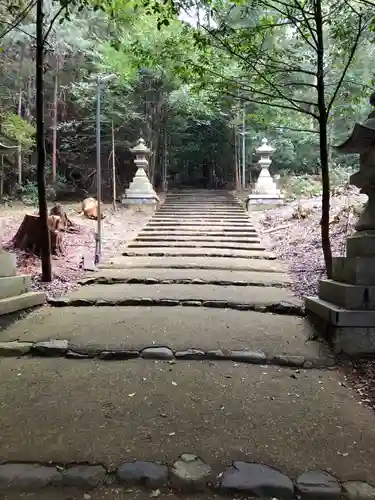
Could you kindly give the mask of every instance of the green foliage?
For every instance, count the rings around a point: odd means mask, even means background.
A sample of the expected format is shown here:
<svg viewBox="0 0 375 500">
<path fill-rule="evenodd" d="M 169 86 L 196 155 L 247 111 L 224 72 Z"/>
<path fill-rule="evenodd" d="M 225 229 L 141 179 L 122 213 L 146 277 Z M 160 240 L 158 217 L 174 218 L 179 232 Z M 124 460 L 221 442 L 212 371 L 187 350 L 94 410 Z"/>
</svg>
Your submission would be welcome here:
<svg viewBox="0 0 375 500">
<path fill-rule="evenodd" d="M 11 139 L 15 140 L 20 143 L 22 147 L 26 149 L 30 149 L 34 144 L 34 138 L 35 130 L 34 126 L 29 123 L 21 117 L 14 113 L 10 112 L 6 112 L 0 117 L 1 123 L 1 130 L 3 134 Z"/>
<path fill-rule="evenodd" d="M 296 175 L 289 171 L 284 171 L 280 178 L 280 184 L 287 200 L 292 200 L 300 198 L 307 198 L 321 196 L 322 192 L 321 175 L 305 174 Z M 332 191 L 336 191 L 337 189 L 348 185 L 350 175 L 354 173 L 353 169 L 344 168 L 340 166 L 333 166 L 331 169 L 331 187 Z"/>
</svg>

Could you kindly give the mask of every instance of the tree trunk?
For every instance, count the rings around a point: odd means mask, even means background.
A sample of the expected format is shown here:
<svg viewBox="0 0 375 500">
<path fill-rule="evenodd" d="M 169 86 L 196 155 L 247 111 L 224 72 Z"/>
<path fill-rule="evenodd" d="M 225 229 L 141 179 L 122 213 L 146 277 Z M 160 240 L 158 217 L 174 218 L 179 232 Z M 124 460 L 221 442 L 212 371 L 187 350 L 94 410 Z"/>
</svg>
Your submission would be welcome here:
<svg viewBox="0 0 375 500">
<path fill-rule="evenodd" d="M 113 119 L 112 121 L 112 179 L 113 199 L 113 210 L 116 211 L 116 167 L 115 148 L 115 143 L 114 126 Z"/>
<path fill-rule="evenodd" d="M 17 155 L 18 179 L 18 183 L 21 187 L 22 183 L 22 150 L 21 143 L 18 143 L 17 150 Z M 19 89 L 18 110 L 18 116 L 22 117 L 22 94 L 23 94 L 22 90 L 22 86 L 21 84 Z M 22 67 L 22 61 L 21 63 L 21 69 Z"/>
<path fill-rule="evenodd" d="M 56 57 L 56 73 L 54 79 L 53 107 L 52 132 L 52 182 L 56 182 L 57 166 L 57 128 L 58 98 L 58 82 L 59 64 L 59 60 L 57 55 Z"/>
<path fill-rule="evenodd" d="M 0 155 L 0 199 L 3 198 L 4 192 L 4 156 L 2 155 Z"/>
<path fill-rule="evenodd" d="M 51 252 L 50 239 L 48 225 L 48 216 L 46 198 L 45 173 L 45 162 L 46 156 L 45 152 L 44 129 L 44 82 L 43 77 L 44 49 L 43 26 L 43 0 L 37 0 L 36 9 L 36 134 L 37 156 L 37 179 L 40 225 L 41 236 L 40 237 L 40 250 L 42 269 L 42 281 L 49 282 L 52 280 Z"/>
<path fill-rule="evenodd" d="M 14 248 L 26 251 L 32 252 L 37 255 L 41 255 L 43 243 L 43 226 L 40 217 L 33 215 L 25 215 L 25 216 L 16 234 L 13 239 Z M 63 244 L 62 235 L 59 229 L 60 221 L 60 217 L 53 215 L 49 217 L 50 221 L 49 236 L 51 243 L 51 247 L 54 254 L 58 255 L 63 253 Z"/>
<path fill-rule="evenodd" d="M 316 0 L 315 7 L 315 16 L 317 35 L 317 89 L 319 121 L 319 140 L 322 186 L 322 205 L 321 228 L 321 238 L 327 276 L 330 280 L 332 276 L 332 254 L 329 231 L 330 205 L 330 190 L 329 163 L 327 129 L 327 125 L 328 119 L 325 101 L 324 64 L 323 18 L 322 20 L 321 0 Z"/>
</svg>

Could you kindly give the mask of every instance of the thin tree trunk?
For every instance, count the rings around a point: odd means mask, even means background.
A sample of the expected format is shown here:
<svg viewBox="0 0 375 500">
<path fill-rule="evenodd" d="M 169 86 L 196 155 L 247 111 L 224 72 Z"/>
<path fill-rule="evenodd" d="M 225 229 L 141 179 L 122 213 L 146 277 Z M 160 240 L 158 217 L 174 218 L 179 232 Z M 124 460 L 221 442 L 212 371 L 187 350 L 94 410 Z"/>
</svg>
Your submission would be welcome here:
<svg viewBox="0 0 375 500">
<path fill-rule="evenodd" d="M 54 80 L 53 106 L 52 134 L 52 182 L 56 182 L 57 168 L 57 124 L 58 104 L 57 106 L 58 100 L 58 86 L 59 60 L 57 55 L 56 58 L 56 72 Z"/>
<path fill-rule="evenodd" d="M 112 178 L 113 198 L 113 210 L 116 211 L 116 170 L 115 145 L 114 124 L 112 120 Z"/>
<path fill-rule="evenodd" d="M 17 156 L 18 176 L 18 184 L 22 186 L 22 148 L 21 143 L 18 143 L 17 150 Z M 22 117 L 22 97 L 23 93 L 22 89 L 22 85 L 21 84 L 19 89 L 18 110 L 18 116 Z M 21 69 L 22 67 L 22 61 L 21 63 Z"/>
<path fill-rule="evenodd" d="M 4 156 L 2 155 L 0 155 L 0 199 L 3 198 L 4 192 Z"/>
<path fill-rule="evenodd" d="M 316 0 L 315 5 L 315 12 L 317 36 L 317 89 L 319 120 L 319 140 L 322 186 L 322 203 L 321 232 L 322 248 L 325 262 L 327 277 L 332 278 L 332 254 L 329 231 L 330 203 L 329 153 L 328 152 L 327 125 L 328 119 L 325 98 L 324 67 L 324 52 L 323 29 L 323 23 L 321 5 L 321 0 Z"/>
<path fill-rule="evenodd" d="M 44 82 L 43 78 L 44 52 L 43 25 L 43 0 L 37 0 L 36 9 L 36 134 L 37 156 L 37 179 L 38 195 L 41 236 L 40 248 L 42 271 L 42 281 L 48 282 L 52 281 L 51 252 L 50 238 L 48 224 L 48 216 L 46 198 L 45 175 L 45 162 L 46 156 L 45 152 L 44 131 Z"/>
</svg>

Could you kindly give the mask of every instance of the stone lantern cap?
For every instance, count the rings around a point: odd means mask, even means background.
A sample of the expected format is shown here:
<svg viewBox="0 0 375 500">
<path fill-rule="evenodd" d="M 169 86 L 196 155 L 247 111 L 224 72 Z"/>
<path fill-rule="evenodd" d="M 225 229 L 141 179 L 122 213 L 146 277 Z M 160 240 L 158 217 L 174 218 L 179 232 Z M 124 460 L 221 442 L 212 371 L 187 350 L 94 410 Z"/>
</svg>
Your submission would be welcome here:
<svg viewBox="0 0 375 500">
<path fill-rule="evenodd" d="M 271 155 L 275 150 L 273 147 L 268 144 L 268 140 L 265 138 L 262 139 L 262 144 L 256 151 L 257 154 L 264 155 Z"/>
<path fill-rule="evenodd" d="M 362 124 L 356 123 L 351 135 L 345 142 L 338 146 L 335 149 L 342 153 L 352 154 L 353 153 L 363 153 L 370 150 L 375 149 L 375 109 L 369 115 L 366 121 Z M 375 104 L 375 92 L 370 97 L 369 102 L 373 107 Z"/>
<path fill-rule="evenodd" d="M 138 141 L 137 145 L 134 148 L 130 149 L 131 153 L 135 154 L 136 155 L 143 155 L 147 156 L 150 152 L 150 149 L 147 147 L 143 138 L 140 138 Z"/>
</svg>

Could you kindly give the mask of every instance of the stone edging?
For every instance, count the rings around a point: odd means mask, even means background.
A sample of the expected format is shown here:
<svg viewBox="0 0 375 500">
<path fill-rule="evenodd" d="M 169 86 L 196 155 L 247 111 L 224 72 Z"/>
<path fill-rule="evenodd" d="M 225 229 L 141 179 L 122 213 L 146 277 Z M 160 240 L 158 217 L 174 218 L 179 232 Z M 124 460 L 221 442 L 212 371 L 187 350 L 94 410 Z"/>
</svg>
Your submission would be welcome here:
<svg viewBox="0 0 375 500">
<path fill-rule="evenodd" d="M 188 279 L 175 279 L 177 278 L 170 279 L 148 278 L 131 278 L 111 277 L 101 276 L 97 277 L 93 277 L 85 278 L 78 281 L 78 285 L 85 286 L 95 284 L 103 284 L 107 285 L 116 284 L 141 284 L 145 285 L 166 284 L 208 285 L 223 286 L 261 287 L 286 288 L 291 284 L 287 282 L 283 283 L 277 281 L 273 282 L 271 281 L 267 283 L 258 281 L 254 282 L 246 280 L 218 280 L 214 279 L 206 280 L 198 278 Z"/>
<path fill-rule="evenodd" d="M 165 491 L 169 488 L 186 493 L 209 490 L 222 495 L 240 493 L 250 495 L 254 498 L 273 498 L 291 500 L 296 498 L 321 500 L 329 498 L 333 500 L 345 499 L 350 500 L 361 498 L 375 498 L 375 488 L 368 483 L 357 481 L 340 482 L 333 476 L 323 471 L 310 471 L 302 473 L 294 481 L 280 471 L 263 464 L 236 461 L 218 474 L 214 474 L 212 468 L 196 455 L 184 453 L 172 464 L 139 461 L 125 462 L 114 470 L 109 470 L 99 464 L 76 464 L 62 465 L 58 464 L 6 463 L 0 465 L 0 490 L 36 491 L 50 486 L 73 488 L 89 491 L 102 485 L 139 486 L 154 490 L 156 496 L 160 496 L 160 489 Z"/>
<path fill-rule="evenodd" d="M 48 304 L 55 307 L 74 307 L 93 306 L 97 307 L 102 306 L 176 306 L 199 307 L 226 309 L 231 309 L 243 311 L 252 311 L 264 313 L 270 313 L 284 315 L 288 315 L 304 317 L 305 313 L 304 307 L 287 302 L 281 302 L 265 305 L 258 304 L 240 303 L 218 300 L 187 300 L 164 298 L 155 299 L 147 298 L 130 297 L 118 300 L 92 299 L 70 299 L 67 297 L 53 298 L 47 300 Z"/>
<path fill-rule="evenodd" d="M 68 340 L 51 339 L 46 341 L 34 342 L 23 342 L 16 341 L 0 342 L 0 357 L 20 357 L 24 356 L 45 357 L 62 357 L 70 359 L 91 359 L 124 361 L 131 359 L 144 359 L 174 362 L 178 360 L 195 360 L 200 361 L 205 360 L 230 361 L 242 363 L 266 365 L 274 365 L 295 368 L 311 369 L 331 367 L 335 365 L 334 357 L 326 358 L 308 358 L 298 355 L 268 355 L 262 351 L 232 350 L 210 350 L 206 351 L 192 348 L 181 351 L 174 351 L 168 347 L 162 346 L 153 346 L 144 348 L 140 350 L 132 349 L 86 346 L 78 346 L 70 344 Z"/>
</svg>

